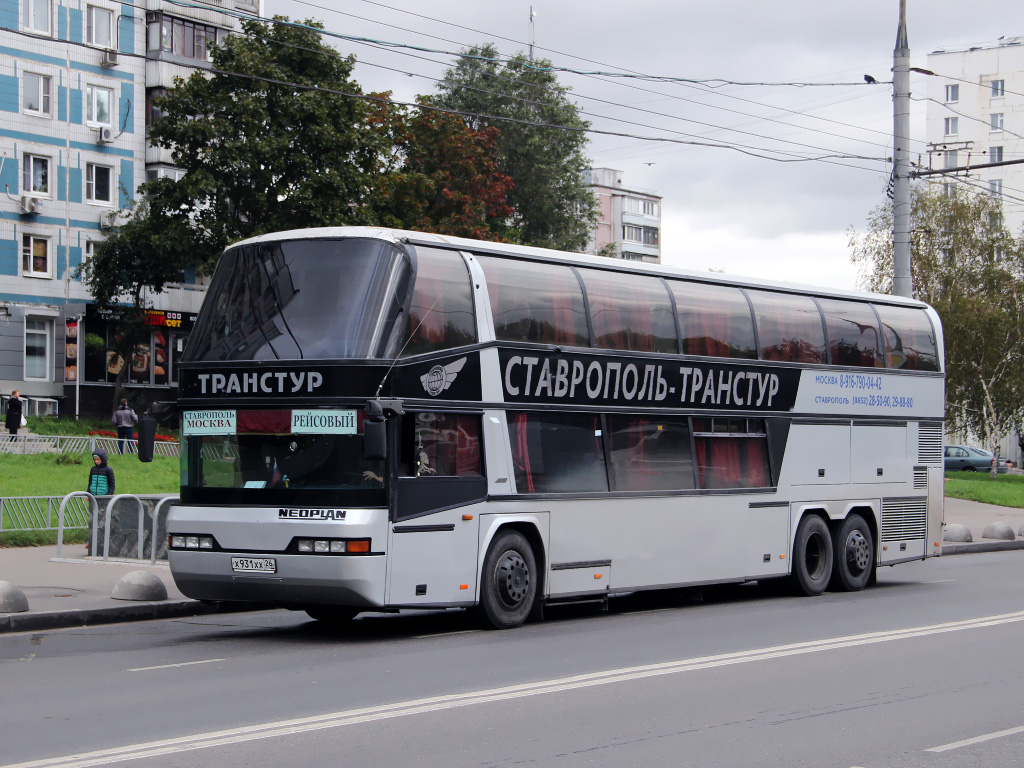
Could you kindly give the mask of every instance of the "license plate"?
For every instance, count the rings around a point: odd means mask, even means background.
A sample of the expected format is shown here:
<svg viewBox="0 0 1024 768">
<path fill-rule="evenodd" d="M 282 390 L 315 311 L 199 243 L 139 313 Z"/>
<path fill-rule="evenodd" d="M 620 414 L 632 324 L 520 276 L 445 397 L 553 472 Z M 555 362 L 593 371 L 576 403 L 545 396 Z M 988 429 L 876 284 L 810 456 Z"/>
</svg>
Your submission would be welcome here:
<svg viewBox="0 0 1024 768">
<path fill-rule="evenodd" d="M 276 560 L 271 558 L 232 557 L 231 562 L 233 571 L 238 572 L 265 572 L 272 573 L 276 572 Z"/>
</svg>

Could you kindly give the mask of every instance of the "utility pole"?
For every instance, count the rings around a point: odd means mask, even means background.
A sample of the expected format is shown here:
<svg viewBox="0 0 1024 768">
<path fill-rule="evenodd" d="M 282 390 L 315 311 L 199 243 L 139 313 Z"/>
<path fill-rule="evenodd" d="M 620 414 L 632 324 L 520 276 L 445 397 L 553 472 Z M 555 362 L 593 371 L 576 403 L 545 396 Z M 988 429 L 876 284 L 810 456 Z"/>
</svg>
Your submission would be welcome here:
<svg viewBox="0 0 1024 768">
<path fill-rule="evenodd" d="M 530 62 L 533 62 L 534 58 L 535 28 L 534 21 L 536 17 L 536 13 L 531 5 L 529 16 L 529 52 L 528 57 Z"/>
<path fill-rule="evenodd" d="M 899 23 L 894 55 L 893 77 L 894 93 L 894 143 L 893 193 L 894 215 L 893 236 L 894 252 L 893 295 L 911 298 L 913 291 L 911 268 L 911 222 L 909 145 L 910 73 L 910 53 L 906 25 L 906 0 L 900 0 Z"/>
</svg>

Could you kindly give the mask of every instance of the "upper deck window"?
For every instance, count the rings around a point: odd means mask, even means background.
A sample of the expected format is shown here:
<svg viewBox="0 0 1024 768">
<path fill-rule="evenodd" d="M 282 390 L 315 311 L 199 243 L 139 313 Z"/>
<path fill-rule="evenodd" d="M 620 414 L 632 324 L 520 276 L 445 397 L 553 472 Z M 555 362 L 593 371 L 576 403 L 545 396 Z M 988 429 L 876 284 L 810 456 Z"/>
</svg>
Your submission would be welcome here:
<svg viewBox="0 0 1024 768">
<path fill-rule="evenodd" d="M 477 339 L 470 275 L 463 259 L 457 252 L 431 248 L 417 247 L 416 252 L 416 276 L 406 329 L 406 340 L 401 355 L 408 356 L 441 350 L 474 343 Z"/>
<path fill-rule="evenodd" d="M 935 332 L 924 310 L 908 307 L 875 305 L 881 319 L 885 342 L 888 367 L 892 368 L 925 371 L 940 371 Z"/>
<path fill-rule="evenodd" d="M 511 261 L 498 258 L 478 256 L 486 277 L 496 338 L 503 341 L 548 343 L 572 346 L 589 346 L 589 332 L 586 319 L 582 289 L 576 276 L 570 268 L 561 265 Z"/>
<path fill-rule="evenodd" d="M 268 360 L 371 358 L 394 356 L 399 343 L 394 330 L 408 292 L 411 264 L 408 256 L 396 246 L 374 239 L 279 240 L 229 249 L 221 259 L 183 361 Z"/>
<path fill-rule="evenodd" d="M 805 296 L 757 291 L 749 291 L 754 308 L 762 359 L 776 361 L 819 363 L 826 363 L 824 334 L 820 314 L 814 300 Z"/>
<path fill-rule="evenodd" d="M 682 339 L 682 350 L 684 354 L 753 359 L 758 357 L 754 338 L 753 321 L 749 304 L 739 289 L 731 287 L 674 281 L 668 282 L 675 297 Z"/>
<path fill-rule="evenodd" d="M 828 333 L 828 340 L 832 364 L 843 366 L 884 367 L 884 360 L 881 351 L 877 318 L 870 305 L 859 302 L 821 299 L 819 303 L 825 319 Z"/>
<path fill-rule="evenodd" d="M 648 276 L 590 270 L 580 270 L 586 289 L 596 348 L 647 352 L 674 353 L 678 351 L 675 325 L 670 298 L 661 280 Z"/>
</svg>

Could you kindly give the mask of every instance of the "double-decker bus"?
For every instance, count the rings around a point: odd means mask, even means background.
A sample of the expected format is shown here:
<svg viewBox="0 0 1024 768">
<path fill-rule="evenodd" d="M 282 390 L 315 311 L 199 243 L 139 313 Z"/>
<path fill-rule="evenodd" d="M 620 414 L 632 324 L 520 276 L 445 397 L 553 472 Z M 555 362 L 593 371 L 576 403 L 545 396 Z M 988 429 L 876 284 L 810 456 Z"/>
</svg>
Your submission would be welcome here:
<svg viewBox="0 0 1024 768">
<path fill-rule="evenodd" d="M 344 621 L 363 611 L 474 606 L 487 625 L 505 629 L 542 615 L 543 605 L 683 586 L 787 578 L 799 594 L 870 586 L 879 567 L 939 555 L 943 493 L 944 353 L 939 318 L 927 305 L 897 297 L 812 288 L 428 234 L 368 228 L 291 230 L 245 240 L 224 251 L 180 366 L 181 502 L 168 516 L 169 558 L 176 585 L 192 599 L 273 602 L 327 622 Z"/>
</svg>

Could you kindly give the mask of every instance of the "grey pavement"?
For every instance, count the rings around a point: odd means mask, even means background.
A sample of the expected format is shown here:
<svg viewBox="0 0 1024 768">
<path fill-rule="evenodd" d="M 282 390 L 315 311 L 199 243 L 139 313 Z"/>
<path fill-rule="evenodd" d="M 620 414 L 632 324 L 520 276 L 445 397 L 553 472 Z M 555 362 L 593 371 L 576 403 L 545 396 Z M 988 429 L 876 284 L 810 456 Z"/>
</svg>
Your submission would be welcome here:
<svg viewBox="0 0 1024 768">
<path fill-rule="evenodd" d="M 207 604 L 186 598 L 177 590 L 167 564 L 150 565 L 148 561 L 112 560 L 106 563 L 86 556 L 86 545 L 64 545 L 62 559 L 57 560 L 57 547 L 0 548 L 0 579 L 19 587 L 28 599 L 29 611 L 16 613 L 0 613 L 0 633 L 30 631 L 99 624 L 261 609 L 268 606 L 249 604 Z M 971 531 L 973 543 L 944 543 L 942 555 L 979 553 L 1024 548 L 1024 537 L 1017 536 L 1013 541 L 982 539 L 983 530 L 992 523 L 1005 522 L 1016 532 L 1024 525 L 1024 510 L 983 504 L 948 497 L 945 502 L 945 522 L 964 525 Z M 113 599 L 111 595 L 115 586 L 122 577 L 134 571 L 146 571 L 158 577 L 166 586 L 168 598 L 162 601 L 129 601 Z"/>
</svg>

